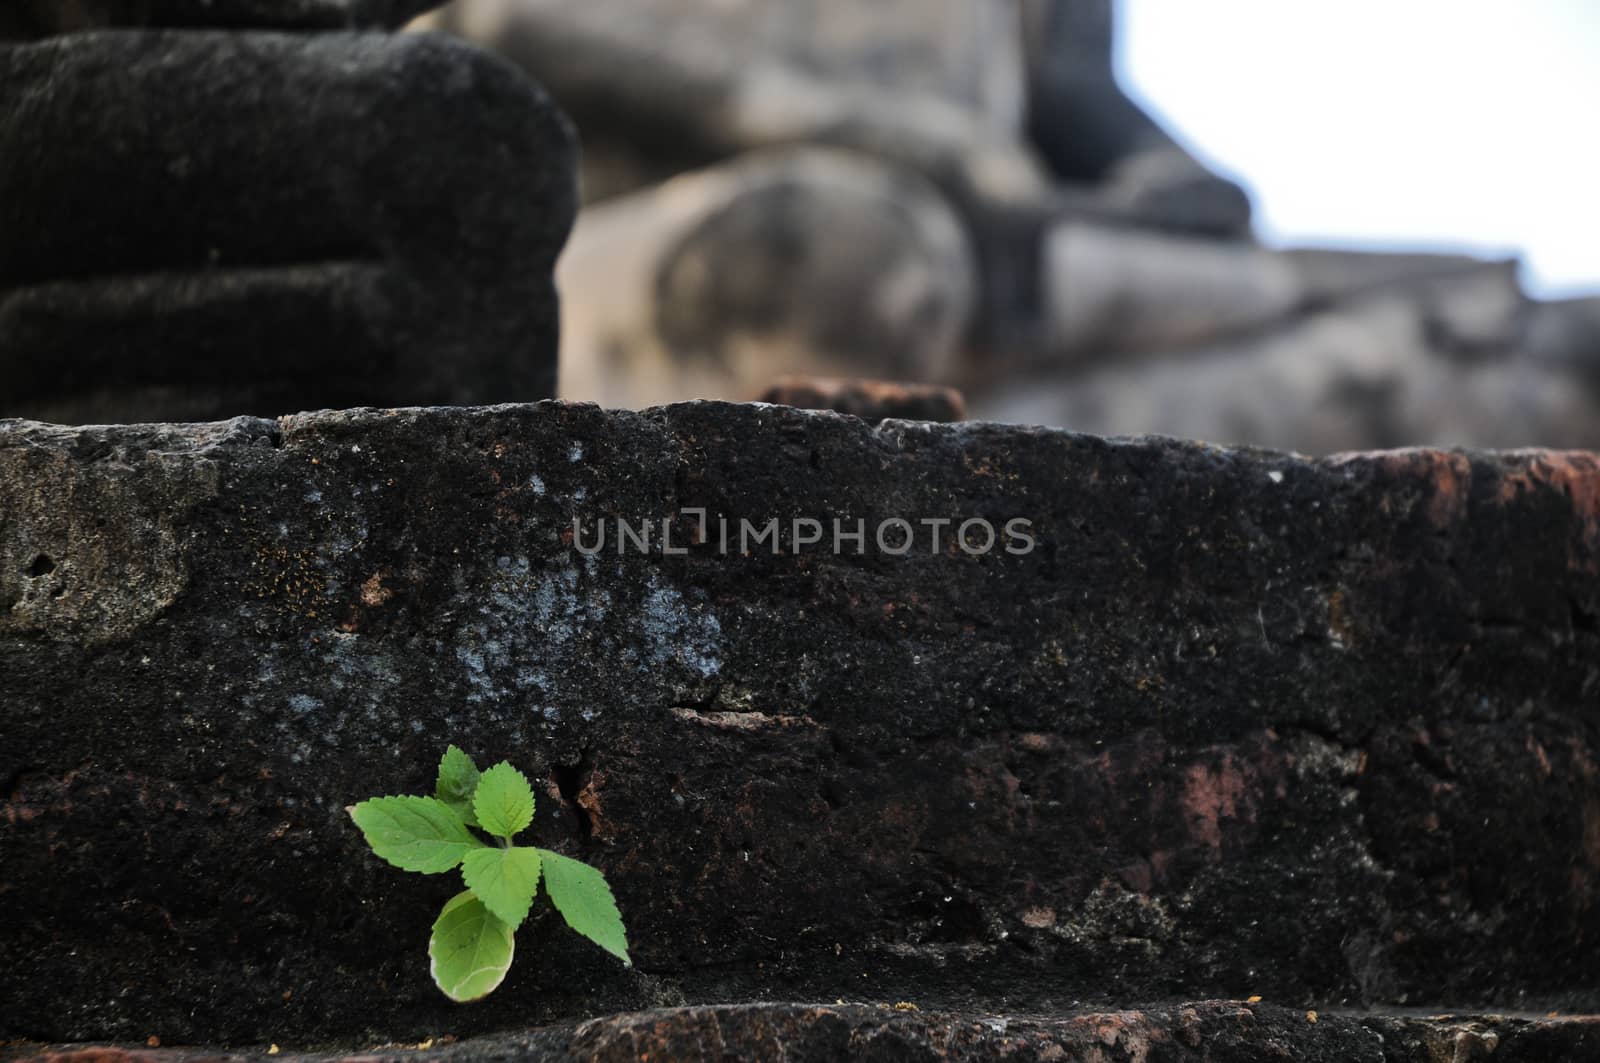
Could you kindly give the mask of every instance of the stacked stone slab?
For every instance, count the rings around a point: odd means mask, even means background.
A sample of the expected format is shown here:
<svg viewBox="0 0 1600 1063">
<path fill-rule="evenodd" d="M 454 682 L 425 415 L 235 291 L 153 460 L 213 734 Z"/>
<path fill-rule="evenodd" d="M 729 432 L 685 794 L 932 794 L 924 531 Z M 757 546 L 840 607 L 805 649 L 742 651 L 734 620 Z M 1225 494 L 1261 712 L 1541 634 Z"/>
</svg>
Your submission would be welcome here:
<svg viewBox="0 0 1600 1063">
<path fill-rule="evenodd" d="M 643 1007 L 774 1000 L 913 1005 L 958 1017 L 884 1023 L 859 1010 L 686 1011 L 547 1035 L 704 1039 L 726 1013 L 731 1045 L 773 1036 L 977 1038 L 999 1055 L 1008 1015 L 1052 1016 L 1023 1035 L 1135 1037 L 1276 1039 L 1289 1021 L 1330 1058 L 1440 1058 L 1402 1052 L 1407 1025 L 1335 1018 L 1361 1006 L 1591 1013 L 1600 1003 L 1600 458 L 1586 453 L 1401 451 L 1317 459 L 1156 439 L 1114 440 L 1025 428 L 884 422 L 774 407 L 692 404 L 634 414 L 544 403 L 479 410 L 358 411 L 204 425 L 74 429 L 8 421 L 0 438 L 0 1037 L 344 1046 L 496 1033 Z M 536 842 L 599 866 L 616 889 L 636 966 L 629 971 L 541 914 L 523 928 L 509 981 L 480 1005 L 453 1006 L 430 983 L 424 942 L 451 878 L 400 874 L 371 855 L 344 808 L 376 793 L 426 793 L 445 743 L 522 766 L 537 782 Z M 1593 1039 L 1593 1025 L 1488 1025 L 1530 1047 Z M 1105 1009 L 1211 997 L 1239 1004 L 1108 1018 Z M 618 547 L 616 520 L 651 523 L 649 551 Z M 740 522 L 781 524 L 778 543 L 739 544 Z M 796 517 L 823 523 L 822 543 L 797 544 Z"/>
<path fill-rule="evenodd" d="M 641 1060 L 786 1060 L 820 1063 L 859 1059 L 896 1063 L 1049 1063 L 1145 1060 L 1163 1063 L 1251 1063 L 1289 1059 L 1304 1063 L 1470 1063 L 1549 1063 L 1554 1060 L 1590 1060 L 1600 1056 L 1600 1029 L 1591 1017 L 1349 1014 L 1291 1008 L 1264 1002 L 1205 1001 L 1132 1010 L 1076 1009 L 1071 1015 L 1022 1017 L 924 1010 L 914 1001 L 758 1003 L 661 1008 L 510 1033 L 455 1039 L 447 1036 L 404 1045 L 389 1044 L 350 1050 L 294 1051 L 274 1045 L 222 1049 L 18 1044 L 11 1049 L 17 1063 L 286 1063 L 412 1063 L 420 1057 L 445 1063 L 502 1063 L 513 1060 L 547 1063 L 637 1063 Z"/>
<path fill-rule="evenodd" d="M 416 404 L 538 399 L 554 395 L 558 323 L 551 269 L 576 211 L 572 133 L 540 89 L 504 62 L 449 38 L 384 33 L 429 4 L 415 0 L 80 0 L 5 5 L 0 22 L 0 148 L 0 411 L 66 422 L 196 419 L 364 404 Z"/>
</svg>

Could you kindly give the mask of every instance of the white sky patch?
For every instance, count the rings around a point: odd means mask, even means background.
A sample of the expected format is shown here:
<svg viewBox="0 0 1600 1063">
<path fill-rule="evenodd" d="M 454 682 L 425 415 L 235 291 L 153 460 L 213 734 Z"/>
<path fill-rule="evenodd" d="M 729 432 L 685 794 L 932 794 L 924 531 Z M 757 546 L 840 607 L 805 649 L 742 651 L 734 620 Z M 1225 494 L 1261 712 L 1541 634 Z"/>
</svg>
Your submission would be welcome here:
<svg viewBox="0 0 1600 1063">
<path fill-rule="evenodd" d="M 1316 244 L 1523 255 L 1528 289 L 1543 298 L 1600 292 L 1600 1 L 1578 0 L 1121 0 L 1120 71 L 1125 87 L 1200 156 L 1247 184 L 1255 201 L 1258 233 L 1268 244 Z"/>
</svg>

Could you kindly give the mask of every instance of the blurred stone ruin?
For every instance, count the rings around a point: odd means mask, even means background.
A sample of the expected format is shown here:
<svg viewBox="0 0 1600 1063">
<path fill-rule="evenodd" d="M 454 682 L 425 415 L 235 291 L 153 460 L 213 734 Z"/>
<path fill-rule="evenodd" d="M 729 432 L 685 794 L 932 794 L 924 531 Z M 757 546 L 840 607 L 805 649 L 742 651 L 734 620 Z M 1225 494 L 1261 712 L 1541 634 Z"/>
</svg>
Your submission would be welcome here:
<svg viewBox="0 0 1600 1063">
<path fill-rule="evenodd" d="M 1265 248 L 1252 239 L 1245 193 L 1201 165 L 1123 94 L 1112 73 L 1112 0 L 736 0 L 460 0 L 424 23 L 461 34 L 516 61 L 549 88 L 580 128 L 586 208 L 559 269 L 566 319 L 561 394 L 629 408 L 695 397 L 755 399 L 779 372 L 887 378 L 960 387 L 975 417 L 1111 434 L 1151 432 L 1322 452 L 1410 443 L 1587 446 L 1600 442 L 1600 297 L 1542 304 L 1523 294 L 1515 263 L 1452 255 Z"/>
<path fill-rule="evenodd" d="M 1112 0 L 584 0 L 461 0 L 430 15 L 428 0 L 20 0 L 0 10 L 0 96 L 0 233 L 0 413 L 69 422 L 195 419 L 328 407 L 573 399 L 631 408 L 690 398 L 758 399 L 786 374 L 956 387 L 971 417 L 1111 434 L 1156 433 L 1318 452 L 1412 444 L 1591 446 L 1600 432 L 1600 297 L 1539 303 L 1521 290 L 1516 263 L 1437 254 L 1265 248 L 1252 238 L 1246 193 L 1200 163 L 1126 96 L 1114 78 Z M 499 59 L 436 34 L 346 34 L 401 27 L 453 32 L 525 69 L 560 107 Z M 576 229 L 571 137 L 562 109 L 580 130 L 583 201 Z"/>
</svg>

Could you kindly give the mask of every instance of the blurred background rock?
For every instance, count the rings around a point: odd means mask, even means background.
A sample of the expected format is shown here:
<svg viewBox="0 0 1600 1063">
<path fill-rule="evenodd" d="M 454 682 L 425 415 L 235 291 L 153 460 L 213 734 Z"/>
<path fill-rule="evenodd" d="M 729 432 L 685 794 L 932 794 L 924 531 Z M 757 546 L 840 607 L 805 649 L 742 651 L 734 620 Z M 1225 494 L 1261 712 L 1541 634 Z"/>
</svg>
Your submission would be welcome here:
<svg viewBox="0 0 1600 1063">
<path fill-rule="evenodd" d="M 1600 447 L 1600 297 L 1537 301 L 1524 292 L 1514 258 L 1263 246 L 1253 234 L 1249 199 L 1236 183 L 1204 166 L 1123 92 L 1113 71 L 1118 8 L 1108 0 L 460 0 L 415 25 L 459 34 L 513 60 L 546 86 L 576 122 L 582 147 L 584 208 L 558 270 L 564 316 L 560 394 L 630 408 L 692 397 L 756 398 L 783 373 L 892 379 L 960 387 L 974 416 L 1110 434 L 1152 432 L 1320 452 L 1415 443 Z M 1594 230 L 1600 249 L 1600 219 L 1571 219 Z M 1420 84 L 1428 42 L 1417 42 Z"/>
<path fill-rule="evenodd" d="M 559 310 L 552 272 L 577 210 L 575 140 L 566 117 L 522 71 L 474 46 L 446 36 L 392 32 L 435 0 L 8 0 L 0 5 L 0 415 L 68 424 L 216 420 L 358 406 L 468 405 L 551 398 L 557 386 Z"/>
</svg>

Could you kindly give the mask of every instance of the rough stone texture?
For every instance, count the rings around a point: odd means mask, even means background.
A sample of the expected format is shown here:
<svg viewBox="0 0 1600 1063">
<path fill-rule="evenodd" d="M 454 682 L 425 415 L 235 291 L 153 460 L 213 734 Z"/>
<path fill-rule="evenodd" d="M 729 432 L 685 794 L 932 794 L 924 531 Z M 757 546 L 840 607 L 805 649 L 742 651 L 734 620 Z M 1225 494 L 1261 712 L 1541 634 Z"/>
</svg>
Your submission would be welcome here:
<svg viewBox="0 0 1600 1063">
<path fill-rule="evenodd" d="M 538 89 L 506 63 L 441 36 L 105 30 L 0 49 L 0 413 L 69 422 L 183 420 L 347 406 L 539 399 L 554 395 L 558 321 L 551 269 L 576 211 L 572 135 L 564 118 Z"/>
<path fill-rule="evenodd" d="M 738 161 L 675 179 L 658 190 L 620 198 L 585 210 L 557 272 L 561 291 L 583 293 L 565 302 L 561 395 L 625 408 L 726 393 L 750 400 L 780 375 L 803 364 L 823 374 L 933 379 L 949 375 L 975 310 L 977 265 L 960 218 L 928 182 L 911 171 L 855 154 L 814 148 L 751 153 Z"/>
<path fill-rule="evenodd" d="M 445 1063 L 494 1063 L 517 1060 L 605 1063 L 786 1060 L 792 1063 L 834 1063 L 844 1059 L 875 1061 L 1006 1061 L 1010 1063 L 1178 1063 L 1186 1060 L 1228 1063 L 1289 1059 L 1310 1063 L 1465 1063 L 1492 1058 L 1497 1063 L 1547 1063 L 1551 1060 L 1585 1060 L 1600 1057 L 1600 1023 L 1591 1017 L 1543 1018 L 1318 1013 L 1259 1003 L 1206 1001 L 1140 1010 L 1082 1011 L 1054 1018 L 923 1012 L 911 1001 L 889 1004 L 761 1004 L 663 1009 L 463 1041 L 447 1038 L 347 1052 L 268 1051 L 260 1047 L 235 1051 L 20 1044 L 0 1047 L 0 1057 L 28 1063 L 222 1063 L 272 1059 L 276 1063 L 409 1063 L 420 1059 Z"/>
<path fill-rule="evenodd" d="M 62 429 L 18 422 L 0 428 L 0 954 L 0 1030 L 45 1041 L 103 1038 L 246 1044 L 421 1040 L 665 1004 L 782 999 L 915 1001 L 928 1010 L 1057 1015 L 1079 1003 L 1258 995 L 1298 1008 L 1370 1003 L 1573 1010 L 1600 1003 L 1600 764 L 1600 460 L 1591 454 L 1406 451 L 1318 460 L 1160 440 L 1115 441 L 1034 429 L 865 422 L 768 406 L 693 404 L 634 415 L 550 404 L 477 410 L 359 411 L 213 426 Z M 342 808 L 379 792 L 424 792 L 445 742 L 522 765 L 540 784 L 537 840 L 600 866 L 616 888 L 638 966 L 630 972 L 540 915 L 526 927 L 509 981 L 482 1005 L 453 1007 L 430 985 L 422 948 L 449 881 L 397 872 L 370 856 Z M 867 550 L 718 554 L 715 537 L 685 553 L 582 557 L 567 540 L 575 519 L 680 517 L 673 543 L 689 541 L 691 506 L 742 519 L 866 519 Z M 871 544 L 871 527 L 895 516 L 1031 520 L 1032 552 L 967 555 L 950 536 L 898 558 Z"/>
<path fill-rule="evenodd" d="M 424 11 L 439 6 L 444 0 L 10 0 L 0 11 L 0 38 L 36 38 L 102 27 L 188 27 L 308 29 L 332 29 L 397 27 Z"/>
<path fill-rule="evenodd" d="M 833 379 L 792 376 L 783 378 L 761 396 L 760 401 L 806 409 L 827 410 L 848 414 L 876 422 L 891 418 L 945 423 L 966 420 L 965 401 L 957 390 L 944 387 L 858 379 Z"/>
</svg>

